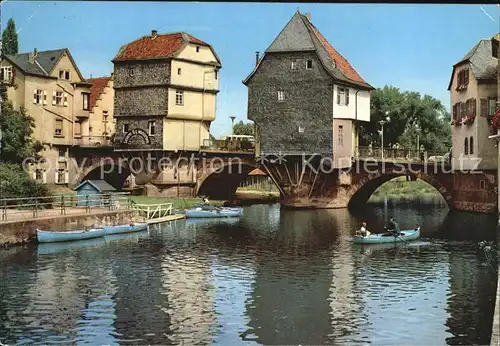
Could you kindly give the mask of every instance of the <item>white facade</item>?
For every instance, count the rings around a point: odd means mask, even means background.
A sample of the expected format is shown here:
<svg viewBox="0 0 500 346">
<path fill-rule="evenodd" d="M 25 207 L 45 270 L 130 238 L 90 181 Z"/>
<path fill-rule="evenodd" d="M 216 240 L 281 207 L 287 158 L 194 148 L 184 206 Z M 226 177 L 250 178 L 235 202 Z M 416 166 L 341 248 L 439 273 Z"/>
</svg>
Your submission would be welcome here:
<svg viewBox="0 0 500 346">
<path fill-rule="evenodd" d="M 333 118 L 338 119 L 348 119 L 369 122 L 370 120 L 370 99 L 371 93 L 367 90 L 362 90 L 337 84 L 335 83 L 333 93 Z M 348 94 L 348 102 L 346 105 L 347 97 Z"/>
</svg>

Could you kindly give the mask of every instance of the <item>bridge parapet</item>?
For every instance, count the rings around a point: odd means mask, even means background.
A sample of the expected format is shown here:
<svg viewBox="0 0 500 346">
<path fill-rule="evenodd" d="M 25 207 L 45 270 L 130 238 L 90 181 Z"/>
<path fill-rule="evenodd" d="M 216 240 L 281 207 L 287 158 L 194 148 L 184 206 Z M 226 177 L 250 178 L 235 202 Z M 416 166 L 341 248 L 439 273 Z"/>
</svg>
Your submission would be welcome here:
<svg viewBox="0 0 500 346">
<path fill-rule="evenodd" d="M 427 151 L 423 151 L 407 149 L 402 149 L 384 148 L 382 151 L 382 148 L 363 147 L 359 147 L 355 157 L 355 159 L 373 159 L 379 161 L 413 163 L 440 162 L 449 163 L 450 158 L 450 154 L 445 152 Z"/>
</svg>

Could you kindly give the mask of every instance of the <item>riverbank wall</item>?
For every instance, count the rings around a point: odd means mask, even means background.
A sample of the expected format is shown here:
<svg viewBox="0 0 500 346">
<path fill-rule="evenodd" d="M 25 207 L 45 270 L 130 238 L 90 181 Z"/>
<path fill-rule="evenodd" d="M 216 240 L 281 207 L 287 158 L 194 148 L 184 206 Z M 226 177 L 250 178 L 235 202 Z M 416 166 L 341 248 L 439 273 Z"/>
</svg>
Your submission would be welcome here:
<svg viewBox="0 0 500 346">
<path fill-rule="evenodd" d="M 51 230 L 57 231 L 88 228 L 94 225 L 102 225 L 106 226 L 111 225 L 125 224 L 133 222 L 144 222 L 144 217 L 140 216 L 138 211 L 134 210 L 117 210 L 115 211 L 105 211 L 93 212 L 89 214 L 52 216 L 33 219 L 6 221 L 0 223 L 0 246 L 6 247 L 34 241 L 36 240 L 36 229 Z"/>
</svg>

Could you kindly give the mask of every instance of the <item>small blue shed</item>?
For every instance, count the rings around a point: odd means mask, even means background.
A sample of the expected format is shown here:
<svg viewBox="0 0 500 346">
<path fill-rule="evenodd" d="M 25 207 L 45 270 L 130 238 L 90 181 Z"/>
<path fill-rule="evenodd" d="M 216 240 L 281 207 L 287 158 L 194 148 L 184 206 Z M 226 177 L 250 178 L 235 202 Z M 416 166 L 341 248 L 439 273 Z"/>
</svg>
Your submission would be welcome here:
<svg viewBox="0 0 500 346">
<path fill-rule="evenodd" d="M 98 206 L 102 206 L 109 202 L 109 195 L 117 191 L 116 189 L 104 180 L 86 180 L 73 189 L 77 192 L 77 201 L 76 206 L 84 207 L 88 205 L 88 206 L 93 207 Z"/>
</svg>

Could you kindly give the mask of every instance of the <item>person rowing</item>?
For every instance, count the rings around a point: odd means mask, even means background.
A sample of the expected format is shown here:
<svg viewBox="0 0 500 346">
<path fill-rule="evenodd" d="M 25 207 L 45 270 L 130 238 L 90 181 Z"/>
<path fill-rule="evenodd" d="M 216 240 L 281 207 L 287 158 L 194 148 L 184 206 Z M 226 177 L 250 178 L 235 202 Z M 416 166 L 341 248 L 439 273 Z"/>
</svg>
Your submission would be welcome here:
<svg viewBox="0 0 500 346">
<path fill-rule="evenodd" d="M 398 224 L 394 219 L 394 217 L 391 217 L 389 223 L 387 227 L 386 227 L 388 232 L 395 236 L 400 236 L 400 229 Z"/>
<path fill-rule="evenodd" d="M 366 227 L 367 226 L 366 222 L 363 222 L 359 232 L 361 236 L 365 237 L 370 235 L 372 233 L 368 231 Z"/>
</svg>

